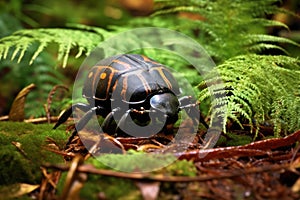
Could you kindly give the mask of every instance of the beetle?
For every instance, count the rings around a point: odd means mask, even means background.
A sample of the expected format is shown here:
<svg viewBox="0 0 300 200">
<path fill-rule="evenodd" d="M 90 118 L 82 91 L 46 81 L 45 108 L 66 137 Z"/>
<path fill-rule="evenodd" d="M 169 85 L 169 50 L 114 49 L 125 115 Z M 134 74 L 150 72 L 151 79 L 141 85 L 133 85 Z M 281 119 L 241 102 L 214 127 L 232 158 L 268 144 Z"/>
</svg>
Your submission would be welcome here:
<svg viewBox="0 0 300 200">
<path fill-rule="evenodd" d="M 82 93 L 83 97 L 87 99 L 88 104 L 79 103 L 74 104 L 61 115 L 54 127 L 54 129 L 67 120 L 76 108 L 86 112 L 76 125 L 76 131 L 82 130 L 94 114 L 102 116 L 104 120 L 102 124 L 102 131 L 111 135 L 116 134 L 121 128 L 124 132 L 126 126 L 128 131 L 133 131 L 128 125 L 130 120 L 134 121 L 130 127 L 145 127 L 149 126 L 148 132 L 160 126 L 160 131 L 169 125 L 173 125 L 178 119 L 178 115 L 181 110 L 186 110 L 188 115 L 195 121 L 199 116 L 198 104 L 189 96 L 179 97 L 181 93 L 178 83 L 168 68 L 154 60 L 142 55 L 132 54 L 123 54 L 110 57 L 100 61 L 93 67 L 89 71 L 83 87 Z M 148 133 L 143 129 L 139 129 L 139 136 L 148 136 L 154 133 Z M 208 127 L 201 117 L 200 122 Z"/>
</svg>

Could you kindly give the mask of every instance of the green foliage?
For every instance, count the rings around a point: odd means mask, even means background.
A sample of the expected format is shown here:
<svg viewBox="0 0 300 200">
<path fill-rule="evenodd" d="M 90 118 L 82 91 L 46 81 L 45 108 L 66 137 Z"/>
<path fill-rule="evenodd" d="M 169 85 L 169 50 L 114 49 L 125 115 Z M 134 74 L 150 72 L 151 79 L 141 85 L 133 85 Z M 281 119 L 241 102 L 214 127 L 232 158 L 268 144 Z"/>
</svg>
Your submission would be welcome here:
<svg viewBox="0 0 300 200">
<path fill-rule="evenodd" d="M 166 176 L 188 176 L 192 177 L 197 175 L 197 170 L 192 161 L 182 160 L 178 160 L 172 155 L 155 155 L 147 154 L 143 152 L 138 152 L 133 150 L 129 150 L 126 154 L 109 154 L 94 158 L 93 157 L 89 158 L 86 163 L 90 163 L 94 166 L 100 169 L 105 169 L 118 170 L 132 172 L 139 172 L 140 170 L 145 171 L 150 170 L 149 172 L 155 174 L 162 174 Z M 140 197 L 140 192 L 137 191 L 136 187 L 133 186 L 133 181 L 112 177 L 103 176 L 95 175 L 89 175 L 89 181 L 85 185 L 81 192 L 82 197 L 90 198 L 94 198 L 94 194 L 101 192 L 105 193 L 109 199 L 115 199 L 125 197 L 129 198 L 131 197 L 135 199 Z M 154 168 L 157 171 L 152 171 Z M 109 166 L 106 165 L 109 163 Z M 114 186 L 118 185 L 118 187 Z"/>
<path fill-rule="evenodd" d="M 0 13 L 0 38 L 11 34 L 16 31 L 22 28 L 21 24 L 20 23 L 15 17 L 10 15 L 6 13 Z M 11 23 L 6 23 L 8 21 Z"/>
<path fill-rule="evenodd" d="M 184 12 L 192 13 L 203 20 L 193 20 L 185 18 L 180 18 L 170 24 L 172 28 L 185 33 L 196 39 L 208 52 L 214 59 L 215 62 L 220 63 L 234 56 L 246 54 L 250 52 L 255 53 L 260 53 L 266 50 L 280 50 L 287 53 L 278 43 L 289 43 L 295 45 L 299 45 L 291 40 L 282 37 L 272 36 L 265 33 L 266 27 L 280 27 L 288 29 L 286 25 L 277 21 L 266 19 L 266 14 L 274 14 L 280 12 L 288 12 L 277 7 L 275 3 L 280 2 L 277 0 L 253 1 L 249 0 L 245 1 L 233 0 L 235 1 L 227 0 L 199 1 L 191 0 L 183 1 L 161 0 L 156 0 L 158 6 L 154 16 L 166 15 L 166 18 L 174 17 L 173 13 Z M 154 24 L 159 26 L 166 21 L 161 19 L 152 21 Z"/>
<path fill-rule="evenodd" d="M 30 93 L 27 98 L 27 102 L 25 105 L 25 111 L 26 117 L 34 117 L 45 116 L 44 104 L 45 104 L 49 93 L 53 86 L 58 84 L 62 84 L 62 82 L 65 78 L 60 71 L 54 69 L 55 63 L 54 59 L 46 52 L 41 52 L 40 56 L 37 57 L 31 67 L 28 64 L 31 58 L 35 53 L 36 48 L 37 50 L 37 45 L 33 44 L 26 49 L 26 52 L 22 59 L 22 62 L 18 63 L 14 60 L 3 59 L 0 63 L 0 70 L 4 72 L 1 76 L 2 85 L 0 84 L 1 95 L 9 101 L 6 102 L 9 102 L 4 109 L 7 110 L 10 108 L 10 103 L 14 100 L 16 93 L 25 87 L 32 83 L 33 83 L 38 87 Z M 14 17 L 6 13 L 0 14 L 0 24 L 1 36 L 5 36 L 10 34 L 17 30 L 22 28 L 22 27 L 18 20 Z M 13 53 L 13 49 L 10 49 L 7 54 L 8 57 L 12 57 Z M 4 22 L 10 20 L 10 24 Z"/>
<path fill-rule="evenodd" d="M 255 55 L 271 52 L 289 54 L 281 45 L 283 43 L 291 44 L 299 47 L 297 43 L 289 39 L 277 36 L 268 35 L 265 28 L 272 27 L 280 27 L 288 30 L 287 26 L 280 22 L 269 19 L 265 16 L 272 14 L 281 13 L 293 14 L 288 11 L 282 9 L 277 6 L 278 0 L 254 1 L 231 1 L 227 0 L 213 1 L 196 1 L 192 0 L 184 1 L 156 0 L 157 9 L 152 18 L 145 23 L 152 23 L 158 26 L 163 26 L 167 23 L 174 29 L 186 33 L 198 41 L 208 52 L 213 57 L 214 61 L 218 64 L 217 68 L 201 81 L 200 88 L 205 90 L 200 91 L 199 98 L 200 102 L 210 97 L 214 97 L 211 103 L 210 112 L 211 122 L 217 119 L 223 119 L 223 130 L 226 131 L 226 123 L 230 119 L 236 122 L 242 127 L 243 122 L 258 126 L 266 122 L 274 125 L 275 136 L 278 136 L 281 131 L 293 131 L 300 128 L 299 117 L 300 112 L 299 107 L 299 60 L 286 56 L 263 56 Z M 178 17 L 174 20 L 175 16 L 184 12 L 193 14 L 201 20 L 194 20 L 182 17 Z M 213 77 L 219 73 L 224 84 L 219 82 L 218 77 Z M 141 23 L 141 20 L 134 22 L 135 23 Z M 210 87 L 205 89 L 206 85 Z"/>
<path fill-rule="evenodd" d="M 226 61 L 215 69 L 220 73 L 224 83 L 216 83 L 211 86 L 213 93 L 216 98 L 211 101 L 212 106 L 210 112 L 212 118 L 219 116 L 220 112 L 220 104 L 222 109 L 227 109 L 222 112 L 225 116 L 221 116 L 224 121 L 224 131 L 227 120 L 231 119 L 242 126 L 242 119 L 247 119 L 251 126 L 262 124 L 267 121 L 274 125 L 275 134 L 278 136 L 281 130 L 290 131 L 294 131 L 300 127 L 300 121 L 298 116 L 300 116 L 300 98 L 299 94 L 300 76 L 300 60 L 286 56 L 269 56 L 250 54 L 249 55 L 239 56 L 233 58 Z M 209 88 L 204 88 L 200 94 L 200 100 L 204 100 L 210 96 Z M 216 81 L 216 77 L 211 77 L 207 76 L 206 83 L 202 81 L 201 87 L 205 84 L 211 84 Z M 227 94 L 222 98 L 217 98 L 220 93 Z M 223 87 L 225 89 L 219 89 Z"/>
<path fill-rule="evenodd" d="M 64 161 L 62 157 L 50 152 L 43 148 L 46 144 L 47 137 L 52 138 L 62 148 L 67 138 L 66 134 L 61 130 L 52 130 L 52 125 L 47 124 L 39 125 L 35 125 L 27 123 L 9 122 L 0 122 L 0 156 L 1 160 L 0 171 L 0 185 L 19 183 L 25 183 L 38 184 L 41 179 L 41 174 L 40 167 L 43 161 L 44 162 L 56 163 Z M 22 150 L 18 150 L 11 142 L 18 142 Z"/>
<path fill-rule="evenodd" d="M 141 194 L 138 190 L 134 183 L 134 181 L 128 179 L 124 179 L 113 177 L 94 175 L 90 174 L 92 175 L 89 175 L 88 180 L 84 185 L 84 186 L 80 192 L 80 197 L 84 199 L 96 199 L 99 197 L 96 195 L 103 191 L 107 199 L 142 199 Z"/>
<path fill-rule="evenodd" d="M 179 160 L 173 155 L 163 154 L 165 155 L 150 154 L 143 152 L 133 150 L 129 150 L 126 154 L 105 154 L 95 158 L 90 158 L 87 163 L 92 163 L 95 167 L 103 169 L 111 169 L 119 171 L 137 172 L 142 171 L 146 171 L 146 172 L 154 170 L 154 173 L 162 173 L 169 176 L 196 176 L 197 170 L 194 165 L 192 161 L 183 160 Z"/>
<path fill-rule="evenodd" d="M 212 100 L 209 113 L 212 120 L 221 117 L 224 123 L 222 128 L 226 131 L 226 122 L 231 119 L 242 127 L 243 122 L 250 123 L 251 127 L 258 126 L 266 122 L 274 125 L 275 136 L 283 130 L 287 132 L 299 129 L 299 81 L 299 61 L 289 56 L 272 56 L 272 54 L 288 54 L 281 44 L 291 44 L 299 48 L 298 44 L 287 38 L 267 34 L 267 27 L 278 27 L 288 30 L 287 26 L 280 22 L 269 19 L 269 15 L 280 13 L 291 13 L 278 7 L 280 0 L 260 0 L 256 1 L 248 0 L 244 1 L 216 0 L 211 1 L 205 0 L 181 0 L 177 1 L 167 0 L 156 0 L 155 11 L 151 17 L 130 19 L 125 26 L 111 26 L 109 32 L 97 27 L 81 25 L 74 25 L 69 28 L 61 29 L 52 28 L 44 29 L 20 30 L 9 36 L 0 39 L 0 57 L 16 59 L 20 62 L 32 44 L 36 44 L 34 52 L 30 57 L 29 63 L 33 63 L 44 49 L 51 44 L 58 44 L 58 59 L 62 61 L 62 67 L 66 66 L 69 55 L 73 55 L 77 58 L 84 54 L 89 55 L 94 48 L 105 39 L 119 32 L 129 30 L 136 27 L 152 26 L 170 28 L 186 34 L 200 43 L 217 64 L 217 68 L 205 78 L 206 82 L 195 72 L 188 68 L 188 64 L 180 59 L 174 59 L 174 55 L 159 51 L 152 51 L 146 50 L 141 52 L 179 71 L 183 70 L 186 77 L 194 85 L 199 85 L 201 89 L 198 100 L 202 101 L 214 96 Z M 219 73 L 224 81 L 224 85 L 215 82 L 216 78 L 211 76 L 215 72 Z M 136 40 L 126 40 L 123 45 L 137 45 Z M 183 16 L 184 13 L 192 13 L 196 20 Z M 8 51 L 12 50 L 11 56 Z"/>
<path fill-rule="evenodd" d="M 7 26 L 11 26 L 13 24 L 10 24 L 16 20 L 18 23 L 22 22 L 29 25 L 34 27 L 38 26 L 38 23 L 21 9 L 24 7 L 23 2 L 22 0 L 12 0 L 10 1 L 0 1 L 0 13 L 3 13 L 8 14 L 9 12 L 10 17 L 14 18 L 12 19 L 7 19 Z"/>
<path fill-rule="evenodd" d="M 44 104 L 46 104 L 48 94 L 54 85 L 61 84 L 65 78 L 59 70 L 55 70 L 53 66 L 55 65 L 53 58 L 46 52 L 42 52 L 40 56 L 34 62 L 31 67 L 27 64 L 34 52 L 36 45 L 30 47 L 27 50 L 26 54 L 23 59 L 23 62 L 19 63 L 14 61 L 4 60 L 0 63 L 0 70 L 10 69 L 7 73 L 2 76 L 2 81 L 6 83 L 1 85 L 2 93 L 4 95 L 12 101 L 15 97 L 15 95 L 11 95 L 13 91 L 19 92 L 23 88 L 32 83 L 34 83 L 37 87 L 33 91 L 29 93 L 25 106 L 25 111 L 26 117 L 34 117 L 45 116 Z M 8 87 L 10 88 L 5 88 L 5 86 Z"/>
<path fill-rule="evenodd" d="M 197 175 L 197 169 L 192 161 L 182 160 L 176 160 L 175 162 L 170 165 L 166 167 L 161 170 L 160 170 L 169 175 L 176 176 L 188 176 L 193 177 Z"/>
<path fill-rule="evenodd" d="M 95 167 L 96 166 L 103 168 L 103 164 L 107 168 L 111 168 L 115 170 L 123 171 L 127 172 L 142 171 L 151 171 L 159 169 L 171 163 L 177 159 L 172 155 L 163 155 L 149 154 L 132 150 L 129 150 L 126 155 L 120 154 L 105 154 L 91 160 L 91 161 Z"/>
<path fill-rule="evenodd" d="M 132 180 L 128 179 L 124 179 L 116 177 L 105 176 L 94 174 L 88 174 L 88 180 L 84 183 L 83 187 L 80 191 L 80 198 L 85 199 L 98 199 L 99 193 L 104 193 L 107 199 L 121 199 L 125 197 L 128 199 L 140 199 L 141 195 L 137 188 Z M 62 172 L 61 176 L 57 185 L 57 193 L 59 197 L 63 191 L 64 185 L 65 187 L 66 177 L 68 172 Z M 104 165 L 100 167 L 101 163 L 95 162 L 97 166 L 102 169 L 104 168 L 107 169 Z M 96 161 L 94 158 L 90 158 L 87 162 L 88 164 L 92 160 Z"/>
<path fill-rule="evenodd" d="M 42 29 L 36 29 L 28 30 L 26 29 L 18 31 L 11 35 L 1 39 L 0 42 L 0 57 L 5 59 L 8 57 L 9 49 L 13 47 L 15 48 L 11 57 L 11 60 L 17 58 L 18 62 L 20 62 L 24 56 L 29 47 L 34 44 L 38 44 L 36 49 L 29 62 L 30 65 L 46 47 L 51 44 L 58 44 L 58 60 L 63 60 L 62 66 L 65 67 L 67 63 L 68 57 L 70 53 L 72 48 L 76 48 L 79 50 L 75 56 L 77 58 L 81 56 L 85 52 L 87 56 L 103 39 L 102 33 L 106 33 L 102 29 L 98 28 L 83 26 L 76 26 L 85 30 L 63 29 L 56 28 Z"/>
<path fill-rule="evenodd" d="M 250 135 L 245 135 L 239 134 L 237 135 L 236 133 L 232 132 L 227 132 L 226 135 L 222 136 L 221 137 L 219 140 L 217 145 L 220 146 L 220 145 L 233 146 L 245 145 L 250 143 L 254 140 L 253 139 Z M 244 132 L 248 133 L 247 131 Z"/>
</svg>

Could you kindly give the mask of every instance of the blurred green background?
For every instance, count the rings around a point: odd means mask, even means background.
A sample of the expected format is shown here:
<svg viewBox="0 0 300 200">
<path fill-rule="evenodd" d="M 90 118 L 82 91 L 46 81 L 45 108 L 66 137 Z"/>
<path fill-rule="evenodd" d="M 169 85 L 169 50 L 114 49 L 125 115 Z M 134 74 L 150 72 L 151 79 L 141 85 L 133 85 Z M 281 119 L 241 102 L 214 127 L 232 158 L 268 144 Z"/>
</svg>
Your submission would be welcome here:
<svg viewBox="0 0 300 200">
<path fill-rule="evenodd" d="M 60 28 L 65 27 L 69 24 L 82 24 L 108 28 L 112 25 L 116 25 L 120 26 L 136 16 L 146 15 L 150 13 L 152 8 L 152 1 L 133 1 L 103 0 L 96 1 L 90 0 L 85 1 L 67 0 L 62 1 L 58 0 L 49 1 L 43 0 L 0 0 L 0 38 L 7 36 L 18 30 L 24 29 L 43 28 Z M 68 67 L 64 68 L 58 67 L 60 63 L 56 62 L 57 46 L 49 47 L 47 52 L 43 52 L 34 63 L 32 67 L 28 65 L 31 56 L 34 52 L 35 48 L 29 49 L 26 53 L 25 58 L 19 63 L 15 60 L 0 60 L 0 116 L 7 115 L 13 100 L 20 90 L 31 83 L 35 83 L 38 87 L 28 95 L 28 101 L 31 104 L 26 104 L 26 118 L 44 116 L 45 112 L 43 106 L 46 102 L 48 94 L 54 85 L 61 84 L 71 87 L 83 58 L 75 59 L 72 56 L 68 61 Z M 64 93 L 64 97 L 70 97 L 70 95 Z M 59 105 L 53 106 L 61 109 Z M 54 100 L 53 104 L 57 103 Z M 66 102 L 60 103 L 65 104 Z"/>
</svg>

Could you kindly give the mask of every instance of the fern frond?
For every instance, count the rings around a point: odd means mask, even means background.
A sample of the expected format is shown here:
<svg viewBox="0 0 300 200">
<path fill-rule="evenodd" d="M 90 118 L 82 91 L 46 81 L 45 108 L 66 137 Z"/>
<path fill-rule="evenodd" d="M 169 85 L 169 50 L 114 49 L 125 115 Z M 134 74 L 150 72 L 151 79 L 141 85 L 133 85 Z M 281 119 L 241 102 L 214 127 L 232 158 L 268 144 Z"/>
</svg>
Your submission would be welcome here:
<svg viewBox="0 0 300 200">
<path fill-rule="evenodd" d="M 263 42 L 269 42 L 284 43 L 291 44 L 299 47 L 300 45 L 297 43 L 289 39 L 281 37 L 269 35 L 263 34 L 248 34 L 250 35 L 245 35 L 245 39 L 246 43 L 248 42 L 252 44 L 252 43 Z"/>
<path fill-rule="evenodd" d="M 183 18 L 179 18 L 176 24 L 173 25 L 173 28 L 188 34 L 199 42 L 215 60 L 215 62 L 220 63 L 232 57 L 249 53 L 260 53 L 265 50 L 276 49 L 287 55 L 288 53 L 280 44 L 285 43 L 300 46 L 296 43 L 286 38 L 267 35 L 265 31 L 265 27 L 280 27 L 288 30 L 288 26 L 281 22 L 266 19 L 266 14 L 286 13 L 290 14 L 290 12 L 275 6 L 280 0 L 238 1 L 225 0 L 211 1 L 205 0 L 201 1 L 193 0 L 180 1 L 160 0 L 156 0 L 158 6 L 153 18 L 164 16 L 164 19 L 171 18 L 171 14 L 176 14 L 186 12 L 198 15 L 201 20 L 194 20 Z M 154 26 L 160 26 L 160 21 L 153 21 Z"/>
<path fill-rule="evenodd" d="M 259 24 L 265 27 L 275 27 L 286 28 L 284 29 L 289 30 L 289 27 L 285 24 L 279 21 L 271 20 L 263 18 L 255 18 L 253 19 L 252 19 L 248 22 L 246 23 L 248 24 L 250 23 L 256 25 L 254 24 Z"/>
<path fill-rule="evenodd" d="M 255 44 L 247 48 L 249 52 L 256 53 L 260 53 L 266 50 L 278 50 L 286 54 L 287 55 L 291 54 L 288 51 L 281 47 L 277 45 L 264 43 L 257 43 L 259 44 Z"/>
<path fill-rule="evenodd" d="M 167 9 L 161 10 L 154 13 L 153 14 L 152 16 L 155 16 L 167 14 L 179 12 L 184 12 L 199 13 L 203 11 L 203 10 L 197 7 L 191 6 L 178 6 L 178 7 Z"/>
<path fill-rule="evenodd" d="M 179 0 L 175 1 L 169 0 L 154 0 L 155 4 L 155 6 L 158 10 L 159 7 L 160 9 L 166 7 L 170 7 L 175 6 L 175 7 L 180 5 L 184 5 L 188 6 L 186 5 L 195 6 L 204 5 L 207 3 L 204 1 L 192 0 L 188 1 L 184 0 Z"/>
<path fill-rule="evenodd" d="M 275 135 L 277 135 L 282 131 L 293 131 L 300 128 L 300 122 L 299 118 L 300 114 L 299 94 L 300 76 L 300 60 L 286 56 L 266 56 L 252 54 L 235 57 L 226 61 L 215 69 L 220 73 L 221 77 L 225 83 L 221 84 L 212 85 L 211 88 L 217 88 L 224 85 L 223 91 L 225 91 L 227 96 L 220 96 L 220 89 L 216 90 L 207 88 L 201 91 L 199 97 L 202 101 L 211 97 L 215 97 L 211 101 L 212 109 L 210 111 L 212 117 L 218 116 L 220 112 L 224 112 L 226 106 L 225 121 L 232 120 L 241 125 L 243 120 L 247 120 L 253 128 L 253 121 L 260 123 L 267 121 L 273 122 Z M 207 82 L 214 82 L 215 78 L 209 76 L 205 77 Z M 200 84 L 204 85 L 204 81 Z"/>
<path fill-rule="evenodd" d="M 103 36 L 98 33 L 88 31 L 67 29 L 51 28 L 48 29 L 44 29 L 22 30 L 18 31 L 11 35 L 0 39 L 0 57 L 7 58 L 8 53 L 9 49 L 15 48 L 14 49 L 11 59 L 18 58 L 18 62 L 21 61 L 27 49 L 34 44 L 38 43 L 38 46 L 35 51 L 30 61 L 30 65 L 49 44 L 58 44 L 58 58 L 64 62 L 62 64 L 64 68 L 67 63 L 68 57 L 70 53 L 71 49 L 77 48 L 78 50 L 77 57 L 81 56 L 84 51 L 87 56 L 103 39 Z"/>
</svg>

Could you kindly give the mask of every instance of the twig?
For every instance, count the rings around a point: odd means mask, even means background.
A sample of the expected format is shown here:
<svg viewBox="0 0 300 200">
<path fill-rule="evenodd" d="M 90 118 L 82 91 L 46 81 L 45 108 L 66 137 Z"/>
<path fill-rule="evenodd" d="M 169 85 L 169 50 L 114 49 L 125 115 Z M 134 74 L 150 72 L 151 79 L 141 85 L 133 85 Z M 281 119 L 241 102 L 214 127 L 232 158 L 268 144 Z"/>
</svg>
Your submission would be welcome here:
<svg viewBox="0 0 300 200">
<path fill-rule="evenodd" d="M 250 144 L 245 145 L 241 146 L 237 146 L 237 148 L 242 149 L 253 149 L 266 150 L 275 149 L 281 147 L 288 146 L 293 144 L 300 140 L 300 130 L 297 131 L 283 138 L 278 138 L 268 139 L 250 143 Z"/>
<path fill-rule="evenodd" d="M 216 175 L 202 175 L 194 177 L 178 176 L 169 176 L 155 175 L 148 173 L 128 173 L 115 171 L 111 170 L 99 169 L 96 168 L 92 165 L 88 164 L 82 165 L 77 167 L 77 171 L 79 172 L 91 174 L 96 174 L 105 176 L 109 176 L 137 180 L 146 180 L 150 181 L 171 182 L 184 182 L 207 181 L 211 180 L 218 179 L 230 178 L 247 174 L 259 173 L 264 172 L 270 171 L 274 172 L 275 171 L 279 171 L 285 169 L 289 169 L 290 165 L 289 163 L 285 163 L 278 165 L 272 165 L 257 167 L 252 167 L 248 169 L 240 170 L 236 170 L 233 172 L 219 173 Z M 44 164 L 43 167 L 50 168 L 63 171 L 68 171 L 70 168 L 70 166 L 61 164 L 62 165 Z"/>
<path fill-rule="evenodd" d="M 180 159 L 184 159 L 196 161 L 204 161 L 212 159 L 216 159 L 232 157 L 236 156 L 241 157 L 251 156 L 251 157 L 255 156 L 259 156 L 269 154 L 269 150 L 275 149 L 277 148 L 291 145 L 300 140 L 300 130 L 292 134 L 283 138 L 268 139 L 251 143 L 246 145 L 240 146 L 226 147 L 220 148 L 204 149 L 200 149 L 184 152 L 175 153 L 175 156 Z"/>
<path fill-rule="evenodd" d="M 24 122 L 29 123 L 43 123 L 48 121 L 47 117 L 39 117 L 41 118 L 25 119 L 24 118 Z M 7 114 L 6 116 L 2 116 L 0 117 L 0 121 L 7 121 L 9 120 L 9 116 Z M 57 121 L 59 117 L 57 116 L 53 116 L 51 117 L 50 118 L 51 122 L 55 122 Z M 71 121 L 75 120 L 72 118 L 70 118 L 66 121 Z"/>
<path fill-rule="evenodd" d="M 175 156 L 179 158 L 178 159 L 182 160 L 184 159 L 189 160 L 193 160 L 194 162 L 205 161 L 212 159 L 230 158 L 235 157 L 244 157 L 251 156 L 249 157 L 257 156 L 261 156 L 269 154 L 269 152 L 264 151 L 260 150 L 250 149 L 238 149 L 234 147 L 225 147 L 223 148 L 203 149 L 199 150 L 195 150 L 184 152 L 175 153 Z"/>
<path fill-rule="evenodd" d="M 7 114 L 6 116 L 2 116 L 0 117 L 0 121 L 5 121 L 9 120 L 9 116 Z"/>
<path fill-rule="evenodd" d="M 61 88 L 62 89 L 63 89 L 67 91 L 69 90 L 66 86 L 62 85 L 55 85 L 51 90 L 48 95 L 47 101 L 47 105 L 45 107 L 46 114 L 48 123 L 52 122 L 51 121 L 51 119 L 50 110 L 53 97 L 57 90 Z"/>
<path fill-rule="evenodd" d="M 43 123 L 48 121 L 49 120 L 45 117 L 39 117 L 41 118 L 26 119 L 25 118 L 24 122 L 29 123 Z M 58 119 L 58 117 L 52 117 L 50 118 L 51 122 L 59 120 Z"/>
</svg>

